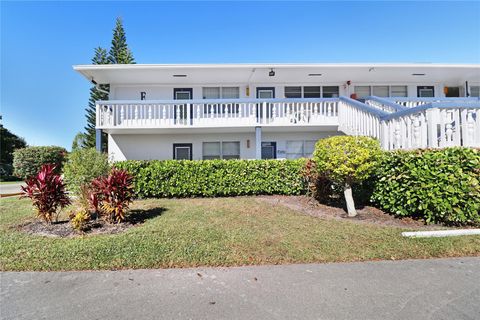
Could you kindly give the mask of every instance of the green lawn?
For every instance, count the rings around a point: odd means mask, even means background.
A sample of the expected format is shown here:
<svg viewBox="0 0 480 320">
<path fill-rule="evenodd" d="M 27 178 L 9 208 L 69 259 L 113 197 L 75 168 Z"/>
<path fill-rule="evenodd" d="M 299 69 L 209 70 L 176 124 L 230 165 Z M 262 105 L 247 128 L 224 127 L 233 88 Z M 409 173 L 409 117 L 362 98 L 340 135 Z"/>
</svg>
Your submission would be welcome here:
<svg viewBox="0 0 480 320">
<path fill-rule="evenodd" d="M 28 199 L 0 199 L 0 269 L 5 270 L 59 270 L 153 268 L 204 266 L 227 266 L 257 264 L 270 264 L 324 262 L 443 257 L 480 255 L 480 236 L 420 239 L 408 239 L 400 236 L 402 229 L 358 224 L 347 221 L 325 220 L 301 214 L 284 207 L 270 205 L 254 198 L 243 197 L 237 198 L 143 200 L 134 202 L 134 209 L 145 210 L 153 216 L 143 224 L 132 228 L 122 234 L 89 236 L 62 239 L 28 235 L 12 228 L 17 224 L 34 216 Z"/>
</svg>

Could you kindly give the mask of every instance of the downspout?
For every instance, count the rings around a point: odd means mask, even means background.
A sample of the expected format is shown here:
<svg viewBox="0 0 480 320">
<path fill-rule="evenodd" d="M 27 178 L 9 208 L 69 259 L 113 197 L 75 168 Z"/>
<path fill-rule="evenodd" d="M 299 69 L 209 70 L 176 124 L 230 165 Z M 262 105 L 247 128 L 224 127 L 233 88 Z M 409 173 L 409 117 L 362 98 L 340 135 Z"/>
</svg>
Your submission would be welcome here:
<svg viewBox="0 0 480 320">
<path fill-rule="evenodd" d="M 106 94 L 109 95 L 109 92 L 100 88 L 100 86 L 93 78 L 92 76 L 91 83 L 95 85 L 95 87 L 98 91 Z"/>
</svg>

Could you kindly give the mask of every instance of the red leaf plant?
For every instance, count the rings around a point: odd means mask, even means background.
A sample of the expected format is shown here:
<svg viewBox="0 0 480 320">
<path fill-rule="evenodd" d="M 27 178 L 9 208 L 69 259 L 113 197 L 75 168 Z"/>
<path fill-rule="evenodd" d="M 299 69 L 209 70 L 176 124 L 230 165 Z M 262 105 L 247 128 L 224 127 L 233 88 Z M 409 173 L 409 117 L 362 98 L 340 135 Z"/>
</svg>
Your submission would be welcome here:
<svg viewBox="0 0 480 320">
<path fill-rule="evenodd" d="M 133 200 L 134 193 L 133 190 L 133 177 L 125 170 L 112 169 L 109 175 L 104 177 L 99 177 L 93 180 L 91 185 L 92 191 L 90 198 L 90 203 L 102 213 L 108 222 L 117 222 L 117 223 L 125 221 L 126 215 L 130 204 Z"/>
<path fill-rule="evenodd" d="M 41 218 L 48 223 L 52 223 L 53 217 L 57 218 L 56 214 L 59 208 L 64 208 L 70 204 L 70 200 L 67 195 L 65 189 L 65 185 L 61 176 L 55 173 L 56 166 L 53 164 L 44 164 L 36 175 L 31 177 L 26 180 L 26 186 L 21 186 L 23 193 L 22 198 L 29 198 L 33 201 L 33 205 L 37 210 L 37 216 Z"/>
</svg>

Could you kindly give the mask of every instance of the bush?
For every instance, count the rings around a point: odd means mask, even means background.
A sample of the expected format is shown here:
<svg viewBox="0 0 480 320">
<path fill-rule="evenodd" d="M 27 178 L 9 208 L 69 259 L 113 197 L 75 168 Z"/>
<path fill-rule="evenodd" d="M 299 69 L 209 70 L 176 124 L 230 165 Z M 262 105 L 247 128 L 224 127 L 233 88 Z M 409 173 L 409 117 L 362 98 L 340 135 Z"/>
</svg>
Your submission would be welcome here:
<svg viewBox="0 0 480 320">
<path fill-rule="evenodd" d="M 67 152 L 64 148 L 55 146 L 40 146 L 38 147 L 28 147 L 15 150 L 13 163 L 14 171 L 14 175 L 22 179 L 26 179 L 37 174 L 42 166 L 46 164 L 54 164 L 55 168 L 55 173 L 60 174 Z"/>
<path fill-rule="evenodd" d="M 68 190 L 77 196 L 80 195 L 82 186 L 86 185 L 98 177 L 107 175 L 110 168 L 108 161 L 108 156 L 105 154 L 97 152 L 94 148 L 89 148 L 85 149 L 78 149 L 69 154 L 63 170 L 65 180 Z"/>
<path fill-rule="evenodd" d="M 297 160 L 226 160 L 178 161 L 174 160 L 132 161 L 119 162 L 114 165 L 118 168 L 125 169 L 133 176 L 136 196 L 141 198 L 156 197 L 190 197 L 199 196 L 204 197 L 272 194 L 295 195 L 306 193 L 306 184 L 300 173 L 305 163 L 305 158 Z"/>
<path fill-rule="evenodd" d="M 92 189 L 93 197 L 91 202 L 95 208 L 99 209 L 108 222 L 115 222 L 119 223 L 124 221 L 130 204 L 133 200 L 133 195 L 134 195 L 132 182 L 133 178 L 126 170 L 120 170 L 114 168 L 107 177 L 100 177 L 92 181 L 91 185 Z"/>
<path fill-rule="evenodd" d="M 55 171 L 55 165 L 47 164 L 42 166 L 40 172 L 35 176 L 30 177 L 26 182 L 27 185 L 21 187 L 24 193 L 23 197 L 27 197 L 33 200 L 33 204 L 37 210 L 37 215 L 47 222 L 51 224 L 59 208 L 63 208 L 71 203 L 65 191 L 65 186 L 60 176 L 54 173 Z"/>
<path fill-rule="evenodd" d="M 341 136 L 336 136 L 317 141 L 313 157 L 316 167 L 315 171 L 319 179 L 327 179 L 335 185 L 342 187 L 344 193 L 348 211 L 348 215 L 352 217 L 356 215 L 352 194 L 352 186 L 356 183 L 360 183 L 368 179 L 376 169 L 382 154 L 378 140 L 367 137 Z"/>
<path fill-rule="evenodd" d="M 475 149 L 461 148 L 447 148 L 440 150 L 422 150 L 389 152 L 381 164 L 372 199 L 381 209 L 399 216 L 411 216 L 425 219 L 427 223 L 466 224 L 480 224 L 480 151 Z"/>
</svg>

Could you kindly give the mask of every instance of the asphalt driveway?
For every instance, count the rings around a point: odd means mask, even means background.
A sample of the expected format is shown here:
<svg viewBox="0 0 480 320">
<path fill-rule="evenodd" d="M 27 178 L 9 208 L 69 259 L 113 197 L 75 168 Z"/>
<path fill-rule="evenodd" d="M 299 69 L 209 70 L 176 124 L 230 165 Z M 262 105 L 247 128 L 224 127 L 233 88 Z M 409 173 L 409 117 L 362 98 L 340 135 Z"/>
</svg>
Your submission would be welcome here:
<svg viewBox="0 0 480 320">
<path fill-rule="evenodd" d="M 26 184 L 23 182 L 17 182 L 19 183 L 14 183 L 0 184 L 0 195 L 4 195 L 17 194 L 21 192 L 21 186 Z"/>
<path fill-rule="evenodd" d="M 39 273 L 35 272 L 1 272 L 1 319 L 423 319 L 480 319 L 480 257 L 474 258 L 322 264 L 220 268 L 110 271 L 62 272 Z"/>
</svg>

